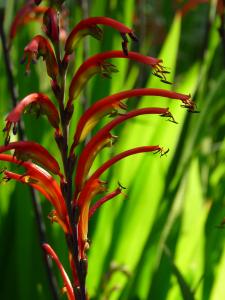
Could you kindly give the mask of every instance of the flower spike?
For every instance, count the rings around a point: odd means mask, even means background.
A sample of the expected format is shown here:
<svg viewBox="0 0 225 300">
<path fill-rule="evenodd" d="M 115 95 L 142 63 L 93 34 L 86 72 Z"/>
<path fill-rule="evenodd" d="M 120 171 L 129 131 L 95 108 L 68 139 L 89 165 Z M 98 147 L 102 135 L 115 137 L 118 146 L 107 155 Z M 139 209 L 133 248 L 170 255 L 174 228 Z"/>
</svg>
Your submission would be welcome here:
<svg viewBox="0 0 225 300">
<path fill-rule="evenodd" d="M 20 142 L 13 142 L 5 146 L 0 146 L 0 153 L 6 152 L 6 151 L 15 149 L 14 155 L 18 160 L 23 161 L 30 159 L 34 161 L 42 166 L 54 174 L 56 174 L 63 178 L 63 176 L 60 171 L 60 168 L 58 163 L 55 159 L 45 148 L 38 144 L 34 142 L 22 141 L 18 141 Z"/>
<path fill-rule="evenodd" d="M 68 276 L 63 266 L 55 252 L 49 244 L 45 243 L 42 246 L 42 247 L 46 253 L 47 254 L 54 260 L 61 274 L 64 284 L 64 285 L 66 289 L 67 296 L 69 300 L 76 300 L 74 294 L 72 285 Z"/>
<path fill-rule="evenodd" d="M 106 97 L 94 103 L 81 117 L 78 123 L 76 131 L 74 136 L 74 140 L 73 144 L 71 148 L 71 153 L 73 153 L 74 149 L 78 143 L 83 141 L 87 135 L 101 119 L 103 117 L 108 114 L 110 114 L 120 109 L 125 109 L 124 105 L 121 101 L 131 97 L 150 96 L 158 96 L 182 101 L 183 106 L 189 110 L 194 111 L 194 104 L 191 99 L 191 96 L 178 93 L 171 91 L 161 89 L 149 88 L 139 88 L 141 89 L 136 89 L 120 92 Z"/>
<path fill-rule="evenodd" d="M 41 93 L 32 93 L 21 100 L 14 109 L 10 112 L 6 118 L 6 125 L 3 131 L 6 132 L 6 145 L 9 141 L 9 132 L 12 125 L 13 123 L 13 130 L 15 134 L 16 132 L 16 125 L 19 121 L 21 117 L 21 115 L 24 111 L 25 110 L 29 112 L 34 112 L 38 116 L 41 114 L 45 114 L 47 117 L 52 126 L 58 131 L 59 129 L 59 117 L 58 112 L 55 106 L 47 96 Z"/>
<path fill-rule="evenodd" d="M 121 35 L 123 40 L 122 45 L 123 50 L 125 55 L 128 53 L 127 46 L 128 41 L 126 35 L 128 34 L 131 39 L 137 42 L 137 38 L 134 33 L 130 28 L 119 22 L 113 19 L 106 17 L 92 17 L 87 19 L 83 20 L 76 25 L 68 37 L 67 42 L 66 40 L 65 50 L 66 54 L 71 54 L 79 41 L 81 38 L 87 35 L 90 35 L 95 38 L 99 40 L 101 40 L 103 35 L 102 30 L 96 25 L 105 25 L 113 28 L 120 32 Z"/>
<path fill-rule="evenodd" d="M 89 79 L 94 75 L 98 73 L 105 77 L 110 77 L 111 74 L 118 71 L 114 65 L 106 61 L 107 59 L 118 58 L 127 58 L 131 60 L 134 60 L 140 63 L 143 63 L 152 67 L 158 74 L 162 74 L 165 78 L 164 72 L 164 68 L 162 65 L 162 60 L 148 56 L 145 56 L 135 52 L 130 52 L 126 56 L 122 51 L 116 50 L 113 51 L 110 51 L 97 54 L 91 57 L 84 62 L 77 71 L 72 80 L 70 85 L 69 92 L 69 97 L 68 106 L 71 105 L 72 101 L 78 97 L 82 89 Z"/>
<path fill-rule="evenodd" d="M 42 56 L 46 63 L 47 71 L 48 75 L 54 80 L 57 79 L 58 73 L 59 73 L 58 66 L 54 52 L 48 40 L 42 36 L 40 35 L 36 35 L 31 41 L 24 49 L 24 55 L 21 61 L 22 63 L 25 62 L 27 56 L 28 60 L 26 68 L 27 75 L 30 71 L 30 65 L 31 61 L 36 62 L 36 60 L 40 57 L 38 56 Z"/>
</svg>

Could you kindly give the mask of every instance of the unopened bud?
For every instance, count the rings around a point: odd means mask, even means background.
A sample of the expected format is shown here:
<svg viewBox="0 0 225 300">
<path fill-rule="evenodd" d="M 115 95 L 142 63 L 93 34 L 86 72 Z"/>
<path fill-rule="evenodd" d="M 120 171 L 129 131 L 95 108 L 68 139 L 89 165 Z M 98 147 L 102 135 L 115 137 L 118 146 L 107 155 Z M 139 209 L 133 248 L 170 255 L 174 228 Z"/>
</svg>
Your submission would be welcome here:
<svg viewBox="0 0 225 300">
<path fill-rule="evenodd" d="M 56 80 L 52 80 L 51 83 L 51 87 L 54 94 L 57 100 L 61 100 L 61 91 L 60 87 L 57 82 Z"/>
<path fill-rule="evenodd" d="M 48 8 L 43 17 L 43 29 L 46 34 L 54 44 L 54 41 L 56 44 L 59 40 L 59 33 L 58 20 L 58 16 L 57 11 L 53 8 Z"/>
</svg>

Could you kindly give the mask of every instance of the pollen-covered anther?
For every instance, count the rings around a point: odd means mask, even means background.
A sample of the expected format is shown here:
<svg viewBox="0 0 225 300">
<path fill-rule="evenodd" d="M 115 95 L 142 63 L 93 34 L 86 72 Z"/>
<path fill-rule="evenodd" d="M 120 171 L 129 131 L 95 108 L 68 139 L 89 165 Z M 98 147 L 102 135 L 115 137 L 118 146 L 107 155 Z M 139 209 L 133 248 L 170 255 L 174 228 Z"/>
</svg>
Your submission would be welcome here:
<svg viewBox="0 0 225 300">
<path fill-rule="evenodd" d="M 191 96 L 190 94 L 188 97 L 188 98 L 183 100 L 183 105 L 182 103 L 181 107 L 186 108 L 187 108 L 188 112 L 194 113 L 198 113 L 200 112 L 196 110 L 196 104 L 192 101 Z"/>
<path fill-rule="evenodd" d="M 178 123 L 174 118 L 170 111 L 168 110 L 169 111 L 165 113 L 160 115 L 162 117 L 167 117 L 168 119 L 167 120 L 173 123 L 178 124 Z"/>
<path fill-rule="evenodd" d="M 118 184 L 119 188 L 123 190 L 128 189 L 125 187 L 118 181 Z"/>
<path fill-rule="evenodd" d="M 101 76 L 103 76 L 103 77 L 111 79 L 111 75 L 112 73 L 116 73 L 119 72 L 119 71 L 116 66 L 111 63 L 106 61 L 103 61 L 99 63 L 99 67 Z"/>
<path fill-rule="evenodd" d="M 51 224 L 56 223 L 58 223 L 59 219 L 57 215 L 57 214 L 56 210 L 52 210 L 48 215 L 48 219 L 50 220 Z"/>
<path fill-rule="evenodd" d="M 169 152 L 169 148 L 166 149 L 162 148 L 161 147 L 160 153 L 160 157 L 164 156 L 165 155 Z"/>
<path fill-rule="evenodd" d="M 5 128 L 4 126 L 3 133 L 5 134 L 5 138 L 4 143 L 6 145 L 8 145 L 10 141 L 10 131 L 12 124 L 11 122 L 7 122 Z"/>
<path fill-rule="evenodd" d="M 0 180 L 0 184 L 4 184 L 11 180 L 11 178 L 9 178 L 9 177 L 5 175 L 6 176 L 3 176 Z"/>
<path fill-rule="evenodd" d="M 153 152 L 154 155 L 160 153 L 160 157 L 163 156 L 164 152 L 164 149 L 161 147 L 160 147 Z M 168 152 L 168 151 L 167 150 L 167 152 Z"/>
<path fill-rule="evenodd" d="M 3 174 L 7 169 L 8 168 L 4 167 L 0 169 L 0 174 Z"/>
<path fill-rule="evenodd" d="M 2 176 L 1 176 L 0 180 L 0 184 L 4 184 L 8 182 L 8 181 L 11 179 L 7 177 L 5 173 L 7 170 L 7 169 L 8 168 L 4 167 L 0 169 L 0 175 L 4 175 Z"/>
<path fill-rule="evenodd" d="M 154 66 L 154 71 L 151 73 L 155 76 L 161 79 L 160 81 L 167 84 L 172 84 L 172 82 L 168 81 L 166 77 L 166 74 L 170 74 L 170 70 L 169 72 L 162 64 L 162 61 L 161 61 Z"/>
<path fill-rule="evenodd" d="M 103 36 L 103 30 L 99 27 L 97 25 L 93 25 L 88 27 L 89 34 L 93 37 L 98 40 L 102 40 Z"/>
<path fill-rule="evenodd" d="M 76 25 L 68 37 L 66 43 L 65 47 L 65 51 L 67 54 L 71 54 L 74 49 L 81 38 L 87 35 L 90 35 L 95 38 L 99 40 L 103 39 L 102 38 L 102 30 L 97 26 L 99 25 L 103 25 L 108 26 L 115 29 L 116 30 L 120 33 L 123 39 L 122 45 L 125 56 L 128 52 L 127 45 L 128 42 L 127 35 L 133 40 L 135 41 L 139 40 L 137 38 L 131 29 L 123 24 L 113 19 L 106 17 L 92 17 L 84 20 L 83 20 Z"/>
</svg>

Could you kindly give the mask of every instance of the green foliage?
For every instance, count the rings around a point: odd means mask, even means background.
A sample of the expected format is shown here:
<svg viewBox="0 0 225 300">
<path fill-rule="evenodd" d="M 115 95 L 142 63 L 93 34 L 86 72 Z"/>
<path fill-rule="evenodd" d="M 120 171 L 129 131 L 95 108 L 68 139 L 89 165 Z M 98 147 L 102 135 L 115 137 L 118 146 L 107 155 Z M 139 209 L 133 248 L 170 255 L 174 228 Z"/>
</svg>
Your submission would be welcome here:
<svg viewBox="0 0 225 300">
<path fill-rule="evenodd" d="M 157 55 L 171 71 L 170 80 L 175 84 L 167 87 L 183 93 L 191 93 L 201 114 L 187 114 L 177 103 L 145 97 L 137 102 L 139 107 L 144 107 L 151 102 L 153 106 L 170 107 L 178 125 L 170 123 L 159 117 L 139 117 L 116 129 L 115 134 L 119 133 L 120 138 L 115 148 L 115 153 L 140 145 L 150 145 L 159 144 L 171 150 L 166 157 L 143 155 L 120 162 L 106 176 L 110 182 L 110 191 L 117 185 L 118 179 L 126 188 L 127 197 L 120 196 L 105 205 L 91 221 L 90 238 L 92 242 L 89 257 L 88 289 L 92 299 L 166 300 L 218 300 L 224 297 L 225 259 L 224 236 L 223 226 L 219 226 L 225 215 L 224 205 L 225 153 L 224 131 L 225 127 L 224 98 L 225 74 L 223 70 L 224 62 L 224 49 L 217 29 L 221 20 L 216 16 L 213 5 L 201 5 L 182 18 L 166 0 L 161 1 L 161 7 L 141 1 L 145 8 L 144 14 L 135 1 L 109 1 L 95 0 L 90 7 L 90 16 L 103 15 L 113 17 L 129 26 L 136 19 L 136 34 L 145 32 L 146 40 L 131 47 L 140 47 L 148 55 Z M 24 300 L 33 299 L 51 299 L 48 283 L 43 264 L 33 212 L 27 187 L 11 183 L 0 187 L 0 280 L 1 284 L 0 298 Z M 137 86 L 155 87 L 166 87 L 150 74 L 152 70 L 144 69 L 135 63 L 129 64 L 127 60 L 113 60 L 120 72 L 110 80 L 97 77 L 91 80 L 86 94 L 89 104 L 109 94 Z M 51 95 L 47 77 L 43 81 L 44 65 L 40 62 L 33 68 L 30 77 L 23 76 L 24 67 L 19 65 L 24 47 L 35 33 L 40 32 L 40 25 L 31 23 L 28 27 L 22 28 L 15 39 L 11 52 L 12 61 L 20 99 L 26 94 L 38 91 L 47 92 Z M 52 137 L 53 132 L 43 119 L 34 121 L 32 117 L 26 116 L 25 121 L 28 137 L 41 143 L 52 153 L 59 154 Z M 50 242 L 54 245 L 61 260 L 67 262 L 64 239 L 57 225 L 51 225 L 47 218 L 50 207 L 43 200 L 43 209 Z M 101 50 L 119 49 L 121 40 L 120 36 L 106 28 L 102 44 L 89 39 L 89 55 Z M 3 58 L 0 63 L 1 69 L 0 128 L 4 128 L 3 119 L 11 107 Z M 79 20 L 82 14 L 78 2 L 67 1 L 71 14 L 70 18 L 71 26 Z M 159 29 L 153 19 L 161 21 L 164 42 L 160 46 L 154 42 L 155 30 Z M 95 166 L 106 160 L 111 154 L 107 148 L 97 160 Z M 8 1 L 9 10 L 12 14 L 22 1 Z M 81 102 L 75 105 L 78 115 L 84 109 Z M 13 16 L 7 13 L 6 32 Z M 78 54 L 77 62 L 82 60 L 82 47 Z M 0 141 L 3 145 L 3 136 L 0 134 Z M 196 39 L 199 47 L 196 52 Z"/>
</svg>

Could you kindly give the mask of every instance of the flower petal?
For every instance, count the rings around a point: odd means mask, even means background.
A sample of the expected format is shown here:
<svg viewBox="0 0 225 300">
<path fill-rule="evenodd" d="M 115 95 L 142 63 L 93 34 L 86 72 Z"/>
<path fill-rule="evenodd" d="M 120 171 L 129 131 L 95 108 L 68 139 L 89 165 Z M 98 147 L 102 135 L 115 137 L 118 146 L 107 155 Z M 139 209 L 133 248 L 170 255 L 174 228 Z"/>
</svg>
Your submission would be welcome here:
<svg viewBox="0 0 225 300">
<path fill-rule="evenodd" d="M 111 27 L 115 29 L 121 33 L 123 39 L 123 43 L 122 44 L 125 52 L 127 53 L 127 45 L 128 41 L 126 35 L 127 34 L 134 40 L 136 41 L 137 39 L 133 32 L 130 28 L 119 22 L 113 19 L 106 17 L 93 17 L 83 20 L 76 25 L 68 37 L 66 43 L 65 47 L 65 51 L 67 54 L 71 54 L 79 41 L 81 38 L 87 35 L 90 35 L 99 40 L 102 39 L 102 34 L 103 36 L 102 30 L 96 25 L 105 25 Z"/>
<path fill-rule="evenodd" d="M 49 244 L 45 243 L 42 246 L 44 250 L 55 262 L 61 274 L 66 290 L 67 296 L 69 300 L 75 300 L 75 298 L 72 285 L 68 276 L 63 266 L 55 252 Z"/>
<path fill-rule="evenodd" d="M 38 58 L 38 57 L 42 56 L 44 58 L 42 59 L 46 61 L 47 72 L 50 77 L 54 80 L 57 79 L 58 73 L 59 73 L 58 66 L 54 52 L 48 40 L 44 37 L 40 35 L 36 35 L 31 41 L 24 49 L 24 55 L 22 61 L 23 63 L 26 59 L 27 56 L 28 60 L 26 68 L 26 73 L 30 73 L 30 65 L 31 61 L 35 62 Z"/>
<path fill-rule="evenodd" d="M 136 89 L 120 92 L 106 97 L 94 103 L 81 117 L 78 123 L 76 131 L 74 138 L 73 146 L 71 148 L 71 152 L 73 152 L 75 147 L 78 143 L 83 141 L 92 129 L 102 118 L 104 116 L 114 111 L 119 108 L 123 108 L 121 105 L 121 101 L 125 99 L 133 97 L 146 96 L 157 96 L 169 98 L 181 101 L 186 108 L 193 111 L 194 109 L 194 104 L 190 98 L 192 96 L 178 93 L 171 91 L 161 89 L 149 88 L 142 88 Z"/>
<path fill-rule="evenodd" d="M 93 216 L 97 209 L 101 207 L 104 203 L 112 199 L 118 195 L 120 195 L 122 193 L 122 189 L 123 188 L 119 187 L 116 189 L 112 192 L 111 192 L 100 199 L 90 208 L 89 213 L 89 219 Z"/>
<path fill-rule="evenodd" d="M 99 73 L 105 77 L 110 77 L 111 73 L 118 72 L 115 66 L 110 63 L 106 61 L 107 59 L 118 58 L 127 58 L 142 63 L 146 64 L 154 68 L 156 74 L 161 74 L 165 80 L 164 69 L 162 65 L 162 60 L 154 58 L 149 56 L 145 56 L 135 52 L 130 52 L 126 55 L 121 51 L 116 51 L 110 51 L 97 54 L 91 57 L 84 62 L 80 67 L 74 76 L 71 82 L 69 90 L 69 97 L 68 106 L 78 97 L 84 86 L 87 82 L 94 74 Z"/>
<path fill-rule="evenodd" d="M 158 146 L 142 146 L 144 147 L 139 147 L 128 150 L 121 153 L 115 156 L 109 160 L 104 163 L 100 168 L 96 170 L 92 176 L 88 179 L 80 193 L 78 199 L 74 199 L 74 202 L 76 202 L 80 210 L 78 225 L 78 237 L 79 249 L 81 258 L 85 258 L 85 253 L 87 246 L 88 223 L 89 217 L 89 209 L 91 201 L 95 195 L 101 192 L 105 191 L 105 187 L 103 186 L 104 182 L 102 182 L 99 178 L 104 172 L 114 164 L 125 157 L 133 155 L 138 153 L 149 152 L 158 152 L 162 153 L 163 149 Z"/>
<path fill-rule="evenodd" d="M 55 159 L 45 148 L 38 144 L 34 142 L 22 141 L 18 141 L 20 142 L 14 142 L 9 144 L 5 146 L 0 146 L 0 153 L 6 152 L 6 151 L 15 149 L 14 155 L 18 160 L 23 161 L 30 159 L 37 163 L 41 165 L 46 169 L 53 173 L 59 175 L 63 180 L 63 175 L 61 174 L 59 165 L 57 161 Z"/>
<path fill-rule="evenodd" d="M 111 130 L 118 125 L 126 120 L 140 115 L 149 114 L 157 114 L 171 118 L 172 116 L 168 109 L 162 108 L 145 108 L 141 109 L 134 110 L 116 118 L 106 125 L 95 134 L 92 138 L 87 144 L 82 151 L 78 161 L 75 179 L 76 195 L 79 193 L 87 179 L 87 175 L 96 156 L 103 147 L 102 146 L 108 145 L 109 147 L 111 140 L 114 137 L 110 133 Z"/>
<path fill-rule="evenodd" d="M 21 165 L 26 169 L 26 173 L 22 175 L 13 173 L 8 171 L 3 171 L 7 176 L 11 178 L 30 185 L 38 190 L 49 200 L 56 210 L 58 215 L 65 221 L 66 220 L 67 212 L 66 205 L 59 186 L 55 180 L 50 174 L 40 167 L 32 163 L 28 162 L 24 162 L 21 164 L 21 161 L 16 159 L 14 156 L 6 154 L 0 154 L 0 161 L 5 161 L 13 163 L 19 165 Z"/>
<path fill-rule="evenodd" d="M 8 135 L 12 124 L 14 124 L 14 132 L 16 127 L 16 125 L 19 121 L 24 110 L 27 109 L 27 111 L 35 111 L 36 115 L 44 114 L 46 115 L 48 119 L 51 124 L 55 129 L 59 130 L 59 117 L 58 112 L 55 106 L 47 96 L 41 93 L 32 93 L 21 100 L 14 109 L 10 112 L 6 118 L 6 125 L 5 129 L 2 130 L 6 132 L 7 132 L 6 141 L 9 141 Z"/>
</svg>

